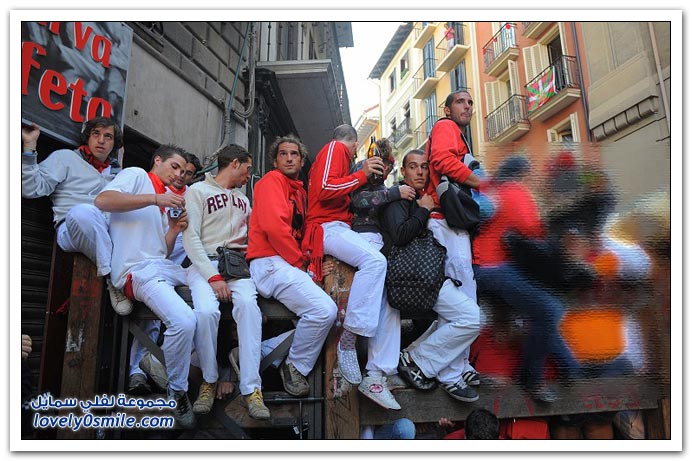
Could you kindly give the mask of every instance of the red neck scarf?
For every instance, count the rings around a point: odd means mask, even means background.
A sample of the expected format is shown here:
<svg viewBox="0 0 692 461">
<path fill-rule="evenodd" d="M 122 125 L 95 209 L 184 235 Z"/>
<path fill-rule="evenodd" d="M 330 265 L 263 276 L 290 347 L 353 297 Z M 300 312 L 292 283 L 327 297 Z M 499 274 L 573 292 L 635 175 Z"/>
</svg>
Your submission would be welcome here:
<svg viewBox="0 0 692 461">
<path fill-rule="evenodd" d="M 180 196 L 183 196 L 186 190 L 186 185 L 182 185 L 184 186 L 180 189 L 178 189 L 171 185 L 168 189 L 173 193 Z"/>
<path fill-rule="evenodd" d="M 80 145 L 79 150 L 86 156 L 86 161 L 96 169 L 100 173 L 102 173 L 104 169 L 110 166 L 110 158 L 106 158 L 105 162 L 101 162 L 98 158 L 96 158 L 87 145 Z"/>
<path fill-rule="evenodd" d="M 154 188 L 156 194 L 166 194 L 166 187 L 161 179 L 157 175 L 152 172 L 149 172 L 148 175 L 151 181 Z M 163 207 L 159 207 L 162 214 L 163 214 L 165 210 Z"/>
</svg>

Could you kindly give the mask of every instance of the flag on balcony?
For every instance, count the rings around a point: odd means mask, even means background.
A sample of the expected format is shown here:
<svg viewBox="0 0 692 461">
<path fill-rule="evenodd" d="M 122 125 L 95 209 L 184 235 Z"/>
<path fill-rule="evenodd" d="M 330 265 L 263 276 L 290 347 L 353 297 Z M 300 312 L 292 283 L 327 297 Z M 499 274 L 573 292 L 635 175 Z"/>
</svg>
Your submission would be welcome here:
<svg viewBox="0 0 692 461">
<path fill-rule="evenodd" d="M 531 83 L 527 85 L 528 96 L 529 96 L 528 112 L 531 112 L 537 109 L 546 103 L 550 98 L 556 94 L 555 89 L 555 83 L 554 66 L 551 66 L 546 74 Z"/>
</svg>

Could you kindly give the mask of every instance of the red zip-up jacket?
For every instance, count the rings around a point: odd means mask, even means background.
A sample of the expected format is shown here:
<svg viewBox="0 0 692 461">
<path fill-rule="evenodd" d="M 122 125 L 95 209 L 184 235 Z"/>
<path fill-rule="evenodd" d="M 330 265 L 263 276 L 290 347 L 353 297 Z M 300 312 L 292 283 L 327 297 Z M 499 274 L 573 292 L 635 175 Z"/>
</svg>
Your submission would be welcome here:
<svg viewBox="0 0 692 461">
<path fill-rule="evenodd" d="M 440 119 L 433 127 L 431 132 L 432 148 L 428 159 L 430 180 L 425 191 L 431 195 L 435 204 L 435 212 L 431 214 L 431 218 L 440 218 L 444 216 L 439 211 L 439 199 L 436 193 L 436 189 L 440 182 L 441 175 L 445 175 L 452 181 L 462 183 L 469 177 L 472 172 L 462 161 L 464 154 L 469 153 L 468 147 L 462 138 L 460 129 L 456 123 L 450 119 Z"/>
<path fill-rule="evenodd" d="M 304 226 L 297 230 L 292 227 L 294 212 L 304 217 L 307 203 L 307 197 L 301 181 L 289 178 L 278 170 L 273 170 L 266 174 L 254 187 L 254 202 L 249 224 L 248 243 L 246 258 L 250 260 L 261 257 L 280 256 L 287 262 L 296 267 L 301 267 L 306 260 L 300 247 Z"/>
<path fill-rule="evenodd" d="M 351 225 L 352 215 L 350 208 L 351 199 L 349 194 L 367 182 L 367 178 L 364 172 L 360 170 L 348 175 L 352 159 L 352 154 L 345 144 L 339 141 L 332 140 L 319 151 L 309 173 L 308 206 L 305 235 L 302 246 L 304 251 L 314 265 L 316 279 L 321 280 L 321 262 L 323 254 L 323 234 L 321 224 L 336 221 L 341 221 Z"/>
</svg>

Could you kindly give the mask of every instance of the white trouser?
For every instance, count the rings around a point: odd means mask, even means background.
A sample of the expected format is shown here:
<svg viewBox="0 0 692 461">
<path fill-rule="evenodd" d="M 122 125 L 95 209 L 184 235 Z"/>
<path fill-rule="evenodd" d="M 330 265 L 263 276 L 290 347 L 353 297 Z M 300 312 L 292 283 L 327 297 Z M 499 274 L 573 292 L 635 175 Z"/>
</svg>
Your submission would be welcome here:
<svg viewBox="0 0 692 461">
<path fill-rule="evenodd" d="M 397 373 L 397 368 L 399 356 L 401 332 L 400 315 L 400 311 L 392 308 L 388 303 L 385 289 L 383 292 L 378 324 L 376 332 L 374 336 L 368 339 L 368 361 L 365 368 L 371 376 L 391 375 Z M 380 233 L 369 232 L 359 233 L 368 242 L 378 251 L 383 247 L 384 243 Z"/>
<path fill-rule="evenodd" d="M 445 219 L 429 219 L 428 228 L 436 239 L 448 250 L 445 260 L 445 275 L 462 283 L 460 291 L 476 304 L 476 310 L 479 310 L 477 304 L 477 288 L 472 266 L 472 248 L 468 232 L 450 228 Z M 471 342 L 466 349 L 450 362 L 447 367 L 437 374 L 439 381 L 447 383 L 456 383 L 463 372 L 474 369 L 469 362 L 470 348 Z M 444 325 L 448 320 L 439 317 L 437 327 Z"/>
<path fill-rule="evenodd" d="M 266 298 L 273 298 L 282 303 L 299 317 L 294 338 L 288 354 L 287 363 L 292 363 L 302 375 L 307 376 L 312 370 L 318 358 L 324 342 L 336 319 L 337 307 L 331 298 L 323 289 L 316 285 L 307 273 L 289 264 L 279 256 L 253 259 L 250 264 L 250 272 L 260 294 Z"/>
<path fill-rule="evenodd" d="M 261 389 L 261 379 L 259 373 L 261 342 L 261 329 L 262 315 L 257 303 L 257 293 L 254 282 L 249 279 L 230 280 L 226 282 L 230 290 L 233 305 L 232 314 L 237 326 L 240 367 L 242 371 L 240 378 L 240 389 L 242 395 L 249 395 L 256 389 Z M 219 303 L 210 284 L 199 272 L 193 264 L 187 269 L 188 283 L 191 292 L 197 323 L 194 338 L 194 346 L 200 362 L 200 366 L 205 382 L 213 383 L 218 380 L 218 367 L 216 358 L 218 329 L 220 317 Z M 217 265 L 217 261 L 212 262 Z"/>
<path fill-rule="evenodd" d="M 375 335 L 379 321 L 379 312 L 381 308 L 386 272 L 386 258 L 368 242 L 345 223 L 338 221 L 322 224 L 324 231 L 324 253 L 331 255 L 357 269 L 352 282 L 343 327 L 355 334 L 369 338 Z"/>
<path fill-rule="evenodd" d="M 181 266 L 186 256 L 185 249 L 184 249 L 182 241 L 183 232 L 180 232 L 177 236 L 172 250 L 167 259 L 168 259 L 177 264 Z"/>
<path fill-rule="evenodd" d="M 409 349 L 413 359 L 427 377 L 436 377 L 442 384 L 454 384 L 460 380 L 462 367 L 449 368 L 452 362 L 463 363 L 463 354 L 478 336 L 480 326 L 479 309 L 476 303 L 462 292 L 461 287 L 457 287 L 450 279 L 444 281 L 436 303 L 433 308 L 438 314 L 438 321 L 437 328 L 430 335 L 414 348 Z"/>
<path fill-rule="evenodd" d="M 147 350 L 141 342 L 134 336 L 132 343 L 130 358 L 130 368 L 129 375 L 138 374 L 145 374 L 140 368 L 138 364 Z M 143 332 L 156 344 L 160 331 L 160 320 L 140 320 L 135 322 Z"/>
<path fill-rule="evenodd" d="M 87 204 L 80 204 L 71 208 L 67 213 L 63 222 L 57 227 L 57 242 L 61 249 L 67 252 L 80 252 L 89 258 L 96 266 L 98 276 L 104 276 L 109 274 L 111 270 L 111 258 L 113 246 L 108 230 L 109 226 L 107 217 L 104 213 L 93 205 Z"/>
<path fill-rule="evenodd" d="M 187 391 L 189 368 L 196 322 L 195 314 L 185 301 L 175 291 L 174 287 L 186 284 L 186 275 L 184 269 L 165 259 L 142 262 L 135 266 L 131 272 L 132 276 L 132 286 L 135 299 L 144 302 L 151 310 L 166 326 L 162 348 L 166 364 L 169 384 L 169 388 L 176 391 Z"/>
</svg>

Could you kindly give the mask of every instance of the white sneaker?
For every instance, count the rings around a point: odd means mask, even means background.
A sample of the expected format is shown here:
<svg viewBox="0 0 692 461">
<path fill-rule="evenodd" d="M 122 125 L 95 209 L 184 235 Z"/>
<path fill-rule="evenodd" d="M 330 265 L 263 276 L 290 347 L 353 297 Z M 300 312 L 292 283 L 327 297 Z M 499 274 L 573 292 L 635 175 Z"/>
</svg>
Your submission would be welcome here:
<svg viewBox="0 0 692 461">
<path fill-rule="evenodd" d="M 168 389 L 168 380 L 167 371 L 164 365 L 159 362 L 148 350 L 143 356 L 139 364 L 140 369 L 146 373 L 154 382 L 157 386 L 163 390 Z"/>
<path fill-rule="evenodd" d="M 119 290 L 112 285 L 110 278 L 106 278 L 107 289 L 109 293 L 111 304 L 116 313 L 122 316 L 128 315 L 132 312 L 133 308 L 133 304 L 124 294 L 121 290 Z"/>
<path fill-rule="evenodd" d="M 358 389 L 361 393 L 380 406 L 386 409 L 397 410 L 401 410 L 400 406 L 386 385 L 387 377 L 378 377 L 364 376 L 358 387 Z"/>
</svg>

